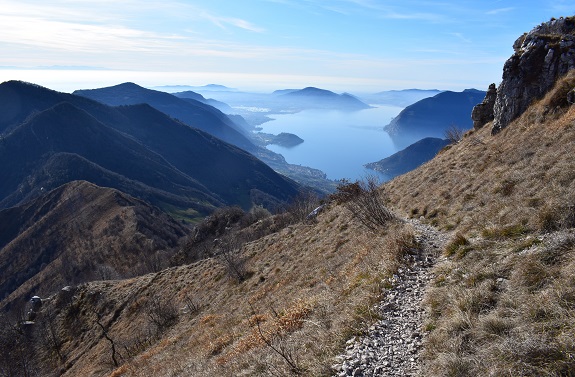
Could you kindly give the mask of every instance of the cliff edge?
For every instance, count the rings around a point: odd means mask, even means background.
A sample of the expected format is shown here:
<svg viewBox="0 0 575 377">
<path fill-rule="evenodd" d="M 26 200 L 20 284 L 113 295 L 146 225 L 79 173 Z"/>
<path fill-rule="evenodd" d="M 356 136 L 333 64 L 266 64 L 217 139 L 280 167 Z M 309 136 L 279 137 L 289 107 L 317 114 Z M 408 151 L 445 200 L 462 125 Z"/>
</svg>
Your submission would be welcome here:
<svg viewBox="0 0 575 377">
<path fill-rule="evenodd" d="M 517 39 L 513 46 L 515 53 L 504 63 L 502 81 L 497 90 L 492 114 L 485 114 L 485 112 L 491 113 L 491 106 L 479 105 L 483 108 L 473 111 L 474 125 L 476 129 L 486 124 L 489 120 L 493 119 L 492 134 L 496 134 L 525 111 L 534 100 L 542 98 L 553 86 L 559 78 L 575 67 L 575 17 L 561 17 L 542 24 Z"/>
</svg>

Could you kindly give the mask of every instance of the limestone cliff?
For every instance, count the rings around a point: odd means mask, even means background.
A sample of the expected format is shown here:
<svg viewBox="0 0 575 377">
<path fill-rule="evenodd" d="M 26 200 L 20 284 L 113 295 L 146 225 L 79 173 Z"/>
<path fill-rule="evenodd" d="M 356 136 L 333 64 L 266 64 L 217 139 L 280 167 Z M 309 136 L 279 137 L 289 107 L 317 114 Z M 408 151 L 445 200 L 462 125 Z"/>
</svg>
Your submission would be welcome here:
<svg viewBox="0 0 575 377">
<path fill-rule="evenodd" d="M 540 98 L 549 91 L 559 77 L 563 76 L 570 70 L 575 68 L 575 17 L 553 19 L 542 24 L 517 39 L 513 45 L 515 52 L 506 62 L 504 66 L 502 82 L 497 89 L 497 93 L 493 110 L 494 120 L 491 134 L 495 134 L 505 127 L 528 108 L 532 101 Z"/>
</svg>

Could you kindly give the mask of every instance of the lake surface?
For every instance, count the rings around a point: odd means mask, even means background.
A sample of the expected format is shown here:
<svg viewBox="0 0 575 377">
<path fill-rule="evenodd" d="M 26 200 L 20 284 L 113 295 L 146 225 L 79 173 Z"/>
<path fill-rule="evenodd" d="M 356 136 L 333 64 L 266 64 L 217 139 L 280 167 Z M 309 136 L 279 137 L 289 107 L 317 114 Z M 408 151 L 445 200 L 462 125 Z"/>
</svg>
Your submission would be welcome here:
<svg viewBox="0 0 575 377">
<path fill-rule="evenodd" d="M 362 166 L 367 163 L 378 161 L 398 151 L 389 136 L 383 129 L 403 108 L 392 106 L 381 106 L 374 108 L 353 112 L 314 110 L 308 110 L 293 114 L 274 114 L 269 116 L 275 119 L 261 125 L 263 132 L 277 134 L 284 132 L 292 133 L 304 139 L 303 143 L 291 148 L 274 145 L 269 145 L 268 149 L 283 155 L 287 161 L 292 164 L 308 166 L 322 170 L 330 179 L 337 180 L 345 178 L 353 181 L 377 173 Z"/>
</svg>

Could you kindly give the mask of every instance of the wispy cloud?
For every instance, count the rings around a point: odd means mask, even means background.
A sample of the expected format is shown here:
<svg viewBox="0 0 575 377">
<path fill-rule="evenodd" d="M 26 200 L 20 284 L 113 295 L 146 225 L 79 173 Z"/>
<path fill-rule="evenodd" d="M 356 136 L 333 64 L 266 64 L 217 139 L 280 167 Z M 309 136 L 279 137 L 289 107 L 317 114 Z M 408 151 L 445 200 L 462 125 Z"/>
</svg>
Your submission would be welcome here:
<svg viewBox="0 0 575 377">
<path fill-rule="evenodd" d="M 270 2 L 298 8 L 311 10 L 318 9 L 345 15 L 358 14 L 367 15 L 381 19 L 410 20 L 417 20 L 435 22 L 445 21 L 446 18 L 444 14 L 437 12 L 423 12 L 425 11 L 414 12 L 413 9 L 420 9 L 422 4 L 416 7 L 412 7 L 403 0 L 386 1 L 386 2 L 370 0 L 335 0 L 331 1 L 319 0 L 303 0 L 300 2 L 296 2 L 284 0 L 265 0 Z M 427 9 L 434 9 L 434 3 L 429 6 L 425 3 Z"/>
<path fill-rule="evenodd" d="M 99 53 L 112 50 L 131 51 L 150 51 L 160 45 L 168 43 L 169 47 L 173 45 L 173 41 L 179 38 L 175 36 L 165 36 L 150 32 L 125 27 L 117 25 L 93 25 L 85 23 L 53 21 L 35 17 L 9 16 L 0 15 L 0 42 L 10 45 L 23 45 L 51 50 L 61 50 L 73 52 L 90 52 Z"/>
<path fill-rule="evenodd" d="M 452 32 L 454 33 L 448 33 L 451 35 L 457 38 L 457 39 L 466 43 L 472 43 L 472 40 L 468 38 L 466 38 L 462 33 L 456 32 Z"/>
<path fill-rule="evenodd" d="M 507 7 L 505 8 L 501 8 L 490 10 L 485 13 L 488 15 L 493 15 L 497 14 L 510 12 L 516 9 L 513 7 Z"/>
<path fill-rule="evenodd" d="M 205 11 L 200 12 L 200 17 L 208 20 L 217 26 L 223 29 L 226 29 L 226 25 L 228 25 L 242 29 L 254 32 L 260 33 L 265 31 L 265 29 L 257 26 L 245 20 L 231 17 L 227 17 L 217 16 Z"/>
<path fill-rule="evenodd" d="M 0 58 L 0 65 L 15 64 L 26 66 L 61 64 L 86 65 L 97 59 L 99 64 L 114 67 L 133 65 L 140 67 L 151 64 L 161 65 L 159 59 L 177 60 L 183 54 L 196 56 L 245 58 L 255 49 L 247 47 L 240 51 L 234 43 L 218 41 L 195 32 L 195 27 L 199 22 L 209 23 L 223 29 L 236 28 L 253 32 L 261 32 L 265 30 L 243 19 L 217 15 L 180 2 L 152 0 L 143 2 L 131 0 L 118 2 L 111 0 L 58 0 L 47 3 L 30 2 L 26 0 L 2 0 L 0 11 L 0 46 L 4 52 Z M 180 23 L 185 27 L 157 29 L 148 25 L 158 20 L 167 19 Z M 158 12 L 163 12 L 163 17 L 158 17 Z"/>
</svg>

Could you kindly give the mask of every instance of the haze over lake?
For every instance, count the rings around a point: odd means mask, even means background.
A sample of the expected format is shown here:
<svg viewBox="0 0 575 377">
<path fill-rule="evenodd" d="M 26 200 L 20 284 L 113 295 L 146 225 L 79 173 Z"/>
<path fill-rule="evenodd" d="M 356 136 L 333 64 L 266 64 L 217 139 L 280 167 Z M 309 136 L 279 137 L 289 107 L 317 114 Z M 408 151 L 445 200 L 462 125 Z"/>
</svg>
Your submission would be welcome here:
<svg viewBox="0 0 575 377">
<path fill-rule="evenodd" d="M 398 151 L 389 136 L 383 129 L 403 108 L 394 106 L 379 106 L 374 108 L 353 112 L 345 112 L 333 110 L 307 110 L 292 114 L 274 114 L 269 116 L 274 120 L 261 125 L 263 132 L 277 134 L 284 132 L 293 133 L 304 139 L 303 143 L 291 148 L 274 145 L 269 145 L 268 149 L 283 155 L 288 163 L 308 166 L 319 169 L 326 173 L 328 178 L 336 180 L 342 179 L 357 180 L 377 173 L 362 166 L 367 163 L 380 160 Z"/>
</svg>

